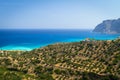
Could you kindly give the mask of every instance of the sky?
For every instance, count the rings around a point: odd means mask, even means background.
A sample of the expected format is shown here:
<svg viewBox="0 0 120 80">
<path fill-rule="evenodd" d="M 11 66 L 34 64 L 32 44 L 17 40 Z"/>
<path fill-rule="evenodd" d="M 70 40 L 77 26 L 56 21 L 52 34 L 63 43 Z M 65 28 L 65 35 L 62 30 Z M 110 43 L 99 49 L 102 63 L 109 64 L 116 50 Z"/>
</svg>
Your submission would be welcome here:
<svg viewBox="0 0 120 80">
<path fill-rule="evenodd" d="M 120 9 L 119 11 L 120 5 L 120 0 L 0 0 L 0 29 L 94 29 L 96 25 L 97 25 L 103 21 L 103 20 L 112 19 L 116 19 L 120 18 Z"/>
</svg>

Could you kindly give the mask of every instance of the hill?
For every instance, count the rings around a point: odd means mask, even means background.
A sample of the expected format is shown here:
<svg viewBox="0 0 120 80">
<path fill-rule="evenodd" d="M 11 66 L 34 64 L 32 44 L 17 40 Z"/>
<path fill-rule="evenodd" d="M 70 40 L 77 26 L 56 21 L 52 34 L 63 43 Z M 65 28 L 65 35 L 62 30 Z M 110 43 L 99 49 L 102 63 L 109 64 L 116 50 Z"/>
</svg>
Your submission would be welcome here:
<svg viewBox="0 0 120 80">
<path fill-rule="evenodd" d="M 104 33 L 113 34 L 120 33 L 120 18 L 116 20 L 106 20 L 101 23 L 102 24 L 97 25 L 93 31 L 93 32 L 97 32 Z"/>
<path fill-rule="evenodd" d="M 32 50 L 33 51 L 0 51 L 0 79 L 3 80 L 120 80 L 120 39 L 115 39 L 117 40 L 98 41 L 84 41 L 68 43 L 59 43 L 51 45 L 41 48 Z"/>
</svg>

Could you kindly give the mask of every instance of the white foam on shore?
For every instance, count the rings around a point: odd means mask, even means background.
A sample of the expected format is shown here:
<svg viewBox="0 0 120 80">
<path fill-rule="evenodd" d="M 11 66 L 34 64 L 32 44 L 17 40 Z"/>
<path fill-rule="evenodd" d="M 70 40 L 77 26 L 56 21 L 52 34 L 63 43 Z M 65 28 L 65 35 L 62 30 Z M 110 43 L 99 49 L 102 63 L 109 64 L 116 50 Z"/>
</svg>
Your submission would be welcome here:
<svg viewBox="0 0 120 80">
<path fill-rule="evenodd" d="M 8 45 L 9 46 L 5 46 L 0 49 L 5 50 L 24 50 L 28 51 L 32 50 L 32 48 L 20 46 L 16 46 Z"/>
<path fill-rule="evenodd" d="M 44 47 L 45 46 L 49 44 L 45 44 L 43 45 L 24 45 L 26 46 L 22 45 L 23 46 L 19 45 L 8 45 L 0 48 L 2 50 L 17 50 L 30 51 L 36 48 Z"/>
</svg>

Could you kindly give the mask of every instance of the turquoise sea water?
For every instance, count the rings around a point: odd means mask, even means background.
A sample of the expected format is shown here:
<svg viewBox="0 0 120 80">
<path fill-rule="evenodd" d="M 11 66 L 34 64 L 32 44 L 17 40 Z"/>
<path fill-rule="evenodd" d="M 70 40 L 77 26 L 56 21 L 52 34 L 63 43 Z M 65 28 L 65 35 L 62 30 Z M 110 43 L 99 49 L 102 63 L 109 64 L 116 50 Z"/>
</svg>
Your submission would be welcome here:
<svg viewBox="0 0 120 80">
<path fill-rule="evenodd" d="M 52 29 L 48 30 L 34 30 L 36 29 L 32 30 L 33 29 L 26 30 L 28 29 L 20 30 L 16 30 L 18 29 L 10 30 L 12 29 L 8 30 L 9 29 L 5 30 L 0 30 L 0 49 L 3 50 L 31 50 L 37 48 L 38 48 L 51 44 L 62 42 L 76 42 L 76 41 L 78 42 L 82 40 L 85 40 L 87 38 L 93 38 L 99 40 L 111 40 L 116 38 L 120 36 L 120 34 L 107 34 L 95 33 L 91 31 L 93 30 L 54 30 L 56 29 L 50 30 Z"/>
</svg>

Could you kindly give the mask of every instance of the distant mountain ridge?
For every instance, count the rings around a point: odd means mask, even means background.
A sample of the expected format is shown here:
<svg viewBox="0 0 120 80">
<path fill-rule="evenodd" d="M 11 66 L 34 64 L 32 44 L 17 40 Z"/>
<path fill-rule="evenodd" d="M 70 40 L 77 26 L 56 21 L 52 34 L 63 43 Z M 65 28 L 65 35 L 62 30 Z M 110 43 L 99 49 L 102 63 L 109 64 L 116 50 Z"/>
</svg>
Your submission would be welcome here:
<svg viewBox="0 0 120 80">
<path fill-rule="evenodd" d="M 101 23 L 97 25 L 93 31 L 94 32 L 98 32 L 102 33 L 113 34 L 120 33 L 120 18 L 118 19 L 110 20 L 106 20 Z"/>
</svg>

